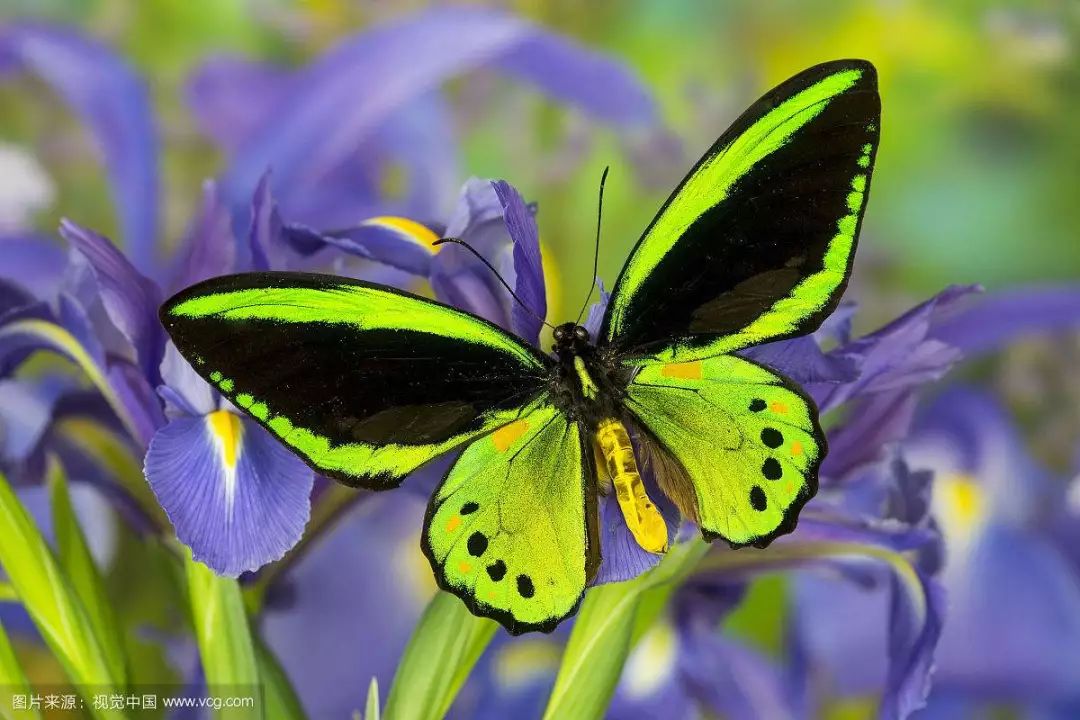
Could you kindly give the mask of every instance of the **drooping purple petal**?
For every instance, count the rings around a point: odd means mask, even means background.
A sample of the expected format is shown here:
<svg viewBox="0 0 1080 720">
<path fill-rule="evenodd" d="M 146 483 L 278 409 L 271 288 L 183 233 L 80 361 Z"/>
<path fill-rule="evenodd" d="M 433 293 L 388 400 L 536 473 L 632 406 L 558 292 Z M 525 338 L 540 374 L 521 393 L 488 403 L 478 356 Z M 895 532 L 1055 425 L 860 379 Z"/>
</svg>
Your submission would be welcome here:
<svg viewBox="0 0 1080 720">
<path fill-rule="evenodd" d="M 261 126 L 250 134 L 225 177 L 223 186 L 234 208 L 245 201 L 267 168 L 274 168 L 274 191 L 287 203 L 289 189 L 323 177 L 378 130 L 396 110 L 427 93 L 447 79 L 485 66 L 507 71 L 604 120 L 630 129 L 655 121 L 655 107 L 638 82 L 618 64 L 587 51 L 513 16 L 476 8 L 438 8 L 366 32 L 339 45 L 293 77 L 296 90 L 274 104 Z"/>
<path fill-rule="evenodd" d="M 157 318 L 157 310 L 162 300 L 159 288 L 151 281 L 139 273 L 109 240 L 69 220 L 62 220 L 60 233 L 89 263 L 97 280 L 102 303 L 112 323 L 125 337 L 134 349 L 140 366 L 151 381 L 156 379 L 164 343 L 164 333 Z"/>
<path fill-rule="evenodd" d="M 828 356 L 852 359 L 861 372 L 857 381 L 833 386 L 823 386 L 817 400 L 822 411 L 833 409 L 854 396 L 916 387 L 936 380 L 943 376 L 963 355 L 960 351 L 935 337 L 934 329 L 958 311 L 959 304 L 979 288 L 973 286 L 953 286 L 914 308 L 877 331 L 847 343 L 830 352 Z"/>
<path fill-rule="evenodd" d="M 164 426 L 152 439 L 145 461 L 146 478 L 177 532 L 177 537 L 192 550 L 194 557 L 222 575 L 235 576 L 280 558 L 298 541 L 309 517 L 313 472 L 257 424 L 222 410 L 209 415 L 176 419 Z"/>
<path fill-rule="evenodd" d="M 38 299 L 44 300 L 53 297 L 59 289 L 66 263 L 66 254 L 59 244 L 46 237 L 45 236 L 12 236 L 0 237 L 0 278 L 10 281 L 29 292 Z"/>
<path fill-rule="evenodd" d="M 327 247 L 332 247 L 354 256 L 381 263 L 419 277 L 427 278 L 431 272 L 432 260 L 437 248 L 431 244 L 439 238 L 430 228 L 407 218 L 391 216 L 377 216 L 364 221 L 352 228 L 326 233 L 320 233 L 303 226 L 287 225 L 283 230 L 285 240 L 293 250 L 303 255 L 308 255 Z"/>
<path fill-rule="evenodd" d="M 158 219 L 157 142 L 151 110 L 144 84 L 126 62 L 104 45 L 63 27 L 41 24 L 22 23 L 0 27 L 0 54 L 18 62 L 19 66 L 43 79 L 65 100 L 89 128 L 104 157 L 126 246 L 137 267 L 145 273 L 154 269 Z"/>
<path fill-rule="evenodd" d="M 999 292 L 983 297 L 969 309 L 943 321 L 934 329 L 933 336 L 959 349 L 968 356 L 975 356 L 1000 349 L 1010 343 L 1033 335 L 1077 330 L 1080 326 L 1080 287 L 1075 286 L 1038 287 Z"/>
<path fill-rule="evenodd" d="M 516 189 L 504 180 L 492 181 L 492 186 L 503 209 L 504 221 L 513 245 L 514 284 L 515 292 L 527 307 L 515 302 L 511 312 L 511 327 L 518 335 L 534 345 L 538 343 L 539 333 L 547 313 L 546 292 L 539 240 L 539 234 L 534 216 Z"/>
<path fill-rule="evenodd" d="M 179 290 L 211 277 L 227 274 L 233 271 L 236 261 L 237 247 L 231 228 L 231 218 L 227 206 L 221 201 L 216 184 L 208 180 L 203 187 L 203 203 L 179 251 L 171 277 L 170 289 Z"/>
</svg>

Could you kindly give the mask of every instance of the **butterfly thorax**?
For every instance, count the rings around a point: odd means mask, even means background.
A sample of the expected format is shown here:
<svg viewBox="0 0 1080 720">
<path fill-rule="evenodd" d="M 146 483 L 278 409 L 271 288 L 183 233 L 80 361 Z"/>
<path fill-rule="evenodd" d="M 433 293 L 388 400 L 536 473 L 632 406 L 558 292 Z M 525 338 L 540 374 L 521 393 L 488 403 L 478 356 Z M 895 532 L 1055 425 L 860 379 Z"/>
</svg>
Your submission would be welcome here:
<svg viewBox="0 0 1080 720">
<path fill-rule="evenodd" d="M 552 383 L 552 398 L 568 416 L 582 424 L 593 437 L 598 472 L 610 481 L 628 527 L 640 546 L 651 553 L 666 552 L 668 545 L 666 524 L 645 489 L 628 431 L 620 418 L 621 395 L 629 378 L 620 378 L 614 363 L 608 362 L 597 348 L 589 343 L 589 332 L 572 322 L 555 327 L 553 350 L 559 358 L 559 366 Z"/>
</svg>

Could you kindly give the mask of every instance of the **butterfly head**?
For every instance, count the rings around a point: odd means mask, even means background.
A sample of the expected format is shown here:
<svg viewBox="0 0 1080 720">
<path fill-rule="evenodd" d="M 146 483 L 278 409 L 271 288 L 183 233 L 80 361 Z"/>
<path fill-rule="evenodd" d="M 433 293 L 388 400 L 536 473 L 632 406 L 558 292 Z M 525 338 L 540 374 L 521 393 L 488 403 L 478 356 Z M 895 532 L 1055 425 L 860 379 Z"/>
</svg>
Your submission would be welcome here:
<svg viewBox="0 0 1080 720">
<path fill-rule="evenodd" d="M 568 322 L 554 328 L 553 333 L 554 344 L 552 350 L 560 356 L 578 355 L 589 346 L 590 333 L 583 327 L 572 322 Z"/>
</svg>

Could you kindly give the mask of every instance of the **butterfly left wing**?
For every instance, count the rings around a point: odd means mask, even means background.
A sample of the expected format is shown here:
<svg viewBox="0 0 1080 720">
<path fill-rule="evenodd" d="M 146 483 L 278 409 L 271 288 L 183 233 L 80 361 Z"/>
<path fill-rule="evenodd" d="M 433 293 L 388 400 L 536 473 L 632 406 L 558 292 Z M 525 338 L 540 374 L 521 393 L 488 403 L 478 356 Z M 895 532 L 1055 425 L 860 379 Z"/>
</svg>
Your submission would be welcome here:
<svg viewBox="0 0 1080 720">
<path fill-rule="evenodd" d="M 661 209 L 632 252 L 613 289 L 598 340 L 624 356 L 656 356 L 667 361 L 690 361 L 812 331 L 834 308 L 846 284 L 868 192 L 879 133 L 880 108 L 874 68 L 867 62 L 850 60 L 823 64 L 800 73 L 759 99 L 715 143 Z"/>
<path fill-rule="evenodd" d="M 585 589 L 599 564 L 598 520 L 591 452 L 579 425 L 542 399 L 522 412 L 517 420 L 467 446 L 430 501 L 421 542 L 440 586 L 462 598 L 474 614 L 494 618 L 514 634 L 537 630 L 548 632 L 577 609 Z"/>
<path fill-rule="evenodd" d="M 626 390 L 625 405 L 646 438 L 644 446 L 663 490 L 685 516 L 698 524 L 706 538 L 722 537 L 734 546 L 749 545 L 763 547 L 776 537 L 792 530 L 802 505 L 817 491 L 817 470 L 827 448 L 813 402 L 790 381 L 746 359 L 735 356 L 720 356 L 703 360 L 675 363 L 653 360 L 642 361 Z"/>
<path fill-rule="evenodd" d="M 437 456 L 513 421 L 528 401 L 545 394 L 551 360 L 489 322 L 459 310 L 388 287 L 338 277 L 301 273 L 265 272 L 214 278 L 184 290 L 162 305 L 160 318 L 185 359 L 238 407 L 261 424 L 314 469 L 349 485 L 378 489 L 394 488 L 408 473 Z"/>
</svg>

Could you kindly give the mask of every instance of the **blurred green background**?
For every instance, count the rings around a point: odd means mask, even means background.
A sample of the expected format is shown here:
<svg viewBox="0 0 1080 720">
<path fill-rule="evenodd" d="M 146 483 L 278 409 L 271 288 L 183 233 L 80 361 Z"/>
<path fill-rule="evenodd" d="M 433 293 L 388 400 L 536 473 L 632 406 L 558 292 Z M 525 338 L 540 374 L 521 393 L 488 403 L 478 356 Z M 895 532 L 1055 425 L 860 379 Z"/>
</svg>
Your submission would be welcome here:
<svg viewBox="0 0 1080 720">
<path fill-rule="evenodd" d="M 567 315 L 587 288 L 597 180 L 604 165 L 612 165 L 601 258 L 601 276 L 612 281 L 633 242 L 681 174 L 743 108 L 769 86 L 816 62 L 847 56 L 866 57 L 878 66 L 884 107 L 882 141 L 853 292 L 868 284 L 894 308 L 949 283 L 980 282 L 989 287 L 1080 277 L 1080 122 L 1080 66 L 1077 62 L 1080 2 L 781 1 L 761 2 L 519 0 L 500 4 L 622 59 L 643 77 L 660 101 L 663 116 L 683 145 L 683 163 L 662 169 L 642 185 L 611 133 L 597 133 L 584 154 L 566 152 L 582 122 L 546 104 L 528 89 L 497 83 L 497 101 L 485 103 L 483 117 L 469 116 L 467 88 L 451 86 L 464 122 L 463 169 L 468 174 L 507 178 L 540 205 L 541 234 L 562 279 L 551 317 Z M 40 17 L 77 24 L 121 49 L 151 82 L 164 148 L 166 242 L 180 238 L 199 196 L 200 182 L 224 168 L 224 160 L 197 131 L 183 103 L 184 78 L 208 53 L 233 52 L 296 65 L 372 23 L 399 16 L 429 3 L 347 0 L 0 0 L 4 16 Z M 99 165 L 88 143 L 72 144 L 75 125 L 44 92 L 29 96 L 18 83 L 0 88 L 0 137 L 35 146 L 56 193 L 37 218 L 42 229 L 53 229 L 62 213 L 108 231 L 116 227 Z M 401 181 L 387 168 L 387 186 Z"/>
</svg>

